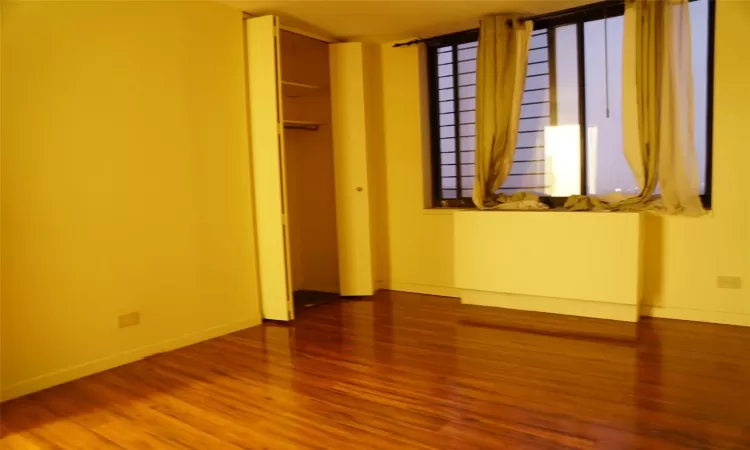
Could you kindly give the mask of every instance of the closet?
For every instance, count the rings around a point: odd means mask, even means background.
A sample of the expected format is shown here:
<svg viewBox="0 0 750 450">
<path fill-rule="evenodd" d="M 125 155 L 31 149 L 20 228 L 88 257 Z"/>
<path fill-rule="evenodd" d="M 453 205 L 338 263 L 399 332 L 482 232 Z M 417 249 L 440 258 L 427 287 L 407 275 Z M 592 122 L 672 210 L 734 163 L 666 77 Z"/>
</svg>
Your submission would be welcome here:
<svg viewBox="0 0 750 450">
<path fill-rule="evenodd" d="M 255 207 L 254 211 L 262 312 L 265 319 L 282 320 L 294 319 L 294 294 L 372 295 L 376 286 L 373 273 L 370 203 L 368 186 L 364 99 L 365 94 L 361 55 L 351 44 L 333 44 L 296 30 L 285 29 L 273 15 L 246 19 L 248 104 L 252 170 Z"/>
<path fill-rule="evenodd" d="M 336 225 L 336 208 L 329 75 L 328 43 L 288 31 L 280 30 L 281 93 L 282 97 L 285 181 L 288 215 L 288 230 L 291 276 L 295 304 L 322 297 L 327 293 L 339 293 L 338 252 Z"/>
</svg>

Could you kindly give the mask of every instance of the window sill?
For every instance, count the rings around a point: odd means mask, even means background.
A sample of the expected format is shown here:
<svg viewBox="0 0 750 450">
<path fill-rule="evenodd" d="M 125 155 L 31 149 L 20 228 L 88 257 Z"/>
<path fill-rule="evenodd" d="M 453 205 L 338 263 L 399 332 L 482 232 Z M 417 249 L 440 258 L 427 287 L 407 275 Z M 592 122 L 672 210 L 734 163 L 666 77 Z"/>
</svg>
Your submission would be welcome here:
<svg viewBox="0 0 750 450">
<path fill-rule="evenodd" d="M 606 211 L 602 210 L 580 211 L 573 211 L 562 208 L 538 209 L 493 209 L 483 210 L 473 207 L 467 207 L 455 206 L 453 207 L 431 208 L 422 209 L 422 215 L 452 215 L 456 212 L 471 212 L 494 213 L 507 213 L 511 212 L 516 213 L 574 213 L 578 214 L 582 213 L 595 214 L 641 214 L 648 211 Z"/>
<path fill-rule="evenodd" d="M 601 213 L 639 213 L 648 211 L 604 211 L 600 210 L 596 211 L 572 211 L 564 208 L 563 206 L 569 197 L 540 197 L 539 201 L 547 206 L 550 209 L 511 209 L 489 210 L 490 211 L 506 211 L 543 212 L 578 212 Z M 423 214 L 434 215 L 451 215 L 455 211 L 480 211 L 467 199 L 463 199 L 459 201 L 451 200 L 442 202 L 449 205 L 423 209 Z M 713 216 L 711 200 L 710 194 L 705 194 L 701 196 L 701 201 L 707 213 L 700 217 Z"/>
<path fill-rule="evenodd" d="M 445 207 L 443 208 L 427 208 L 422 210 L 422 214 L 427 215 L 453 215 L 454 211 L 459 211 L 468 209 L 470 208 L 454 207 Z"/>
<path fill-rule="evenodd" d="M 497 209 L 491 210 L 480 210 L 476 208 L 457 208 L 445 208 L 434 213 L 428 212 L 433 210 L 423 210 L 423 214 L 443 214 L 447 215 L 456 212 L 470 212 L 493 213 L 552 213 L 575 214 L 583 214 L 618 215 L 629 214 L 652 215 L 653 217 L 664 218 L 668 220 L 690 220 L 711 218 L 715 215 L 712 210 L 706 210 L 705 214 L 698 217 L 694 217 L 677 215 L 657 214 L 659 213 L 652 214 L 648 211 L 611 211 L 601 210 L 579 211 L 573 211 L 561 208 L 532 210 Z"/>
</svg>

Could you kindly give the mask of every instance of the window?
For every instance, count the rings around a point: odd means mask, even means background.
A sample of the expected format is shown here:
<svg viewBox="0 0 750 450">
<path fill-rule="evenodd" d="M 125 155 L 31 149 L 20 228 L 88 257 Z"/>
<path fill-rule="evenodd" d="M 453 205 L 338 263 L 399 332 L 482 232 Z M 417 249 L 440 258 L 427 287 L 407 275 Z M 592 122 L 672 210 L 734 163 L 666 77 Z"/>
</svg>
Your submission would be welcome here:
<svg viewBox="0 0 750 450">
<path fill-rule="evenodd" d="M 622 149 L 632 137 L 623 135 L 622 71 L 624 24 L 624 5 L 609 2 L 588 6 L 573 13 L 536 21 L 531 41 L 516 151 L 510 175 L 498 192 L 536 192 L 552 205 L 558 205 L 568 196 L 576 194 L 637 193 L 638 188 Z M 436 204 L 455 206 L 470 204 L 474 182 L 476 69 L 478 29 L 437 38 L 428 44 L 433 178 L 433 190 Z M 713 76 L 713 36 L 714 0 L 695 0 L 690 3 L 692 58 L 694 83 L 695 143 L 704 206 L 710 207 L 711 165 L 711 107 Z"/>
<path fill-rule="evenodd" d="M 471 197 L 474 174 L 474 157 L 476 146 L 475 134 L 477 33 L 470 34 L 461 39 L 457 39 L 449 45 L 436 47 L 430 51 L 429 65 L 433 69 L 431 78 L 432 86 L 432 144 L 438 151 L 434 153 L 433 164 L 436 170 L 434 180 L 434 188 L 441 200 L 452 200 Z"/>
</svg>

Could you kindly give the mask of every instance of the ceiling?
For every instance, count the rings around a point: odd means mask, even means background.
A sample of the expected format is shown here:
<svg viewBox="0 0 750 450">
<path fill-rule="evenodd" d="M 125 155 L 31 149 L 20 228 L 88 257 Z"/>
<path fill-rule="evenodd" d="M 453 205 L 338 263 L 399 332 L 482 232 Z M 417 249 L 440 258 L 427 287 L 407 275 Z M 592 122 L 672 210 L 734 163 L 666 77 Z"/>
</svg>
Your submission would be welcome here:
<svg viewBox="0 0 750 450">
<path fill-rule="evenodd" d="M 384 42 L 408 38 L 433 36 L 478 27 L 479 16 L 496 13 L 516 13 L 523 16 L 539 14 L 565 9 L 592 2 L 592 0 L 505 0 L 484 1 L 426 0 L 393 1 L 355 0 L 318 0 L 272 1 L 220 0 L 224 3 L 234 6 L 254 15 L 274 14 L 281 17 L 283 25 L 301 27 L 342 40 L 355 40 Z"/>
</svg>

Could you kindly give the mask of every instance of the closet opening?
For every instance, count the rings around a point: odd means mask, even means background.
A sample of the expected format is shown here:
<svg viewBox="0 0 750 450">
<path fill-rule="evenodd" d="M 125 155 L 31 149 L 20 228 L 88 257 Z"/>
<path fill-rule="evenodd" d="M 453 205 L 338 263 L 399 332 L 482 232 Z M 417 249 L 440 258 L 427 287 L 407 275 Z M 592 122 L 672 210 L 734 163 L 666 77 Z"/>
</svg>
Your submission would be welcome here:
<svg viewBox="0 0 750 450">
<path fill-rule="evenodd" d="M 287 266 L 290 271 L 295 314 L 302 314 L 305 309 L 340 300 L 339 271 L 333 142 L 331 123 L 331 105 L 328 43 L 281 29 L 279 36 L 283 128 L 285 185 L 289 245 Z"/>
</svg>

